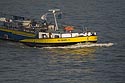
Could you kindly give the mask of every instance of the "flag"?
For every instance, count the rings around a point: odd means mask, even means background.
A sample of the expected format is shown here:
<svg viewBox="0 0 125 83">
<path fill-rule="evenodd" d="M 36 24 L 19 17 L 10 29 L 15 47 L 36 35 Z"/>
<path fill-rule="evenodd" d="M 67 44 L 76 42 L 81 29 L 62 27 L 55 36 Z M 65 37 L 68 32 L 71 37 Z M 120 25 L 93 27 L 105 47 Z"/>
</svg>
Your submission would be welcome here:
<svg viewBox="0 0 125 83">
<path fill-rule="evenodd" d="M 62 13 L 59 13 L 58 15 L 58 19 L 62 19 Z"/>
<path fill-rule="evenodd" d="M 46 14 L 45 14 L 41 16 L 42 21 L 43 20 L 47 20 L 46 16 L 48 15 Z"/>
</svg>

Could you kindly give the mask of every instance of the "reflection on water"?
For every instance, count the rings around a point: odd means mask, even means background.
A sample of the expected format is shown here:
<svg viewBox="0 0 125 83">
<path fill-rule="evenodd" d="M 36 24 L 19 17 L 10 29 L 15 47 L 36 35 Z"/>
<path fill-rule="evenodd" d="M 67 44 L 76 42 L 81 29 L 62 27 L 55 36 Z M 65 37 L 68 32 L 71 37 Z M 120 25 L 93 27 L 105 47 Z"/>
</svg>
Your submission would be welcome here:
<svg viewBox="0 0 125 83">
<path fill-rule="evenodd" d="M 97 47 L 87 47 L 83 48 L 69 48 L 71 49 L 67 48 L 61 48 L 45 49 L 41 49 L 43 50 L 47 50 L 47 51 L 49 55 L 45 56 L 49 59 L 47 61 L 48 63 L 46 68 L 45 68 L 47 72 L 47 77 L 50 77 L 51 75 L 51 81 L 52 80 L 56 79 L 55 83 L 57 83 L 59 81 L 66 83 L 77 83 L 79 79 L 80 80 L 88 80 L 92 79 L 95 72 L 94 73 L 95 69 L 95 65 L 94 67 L 93 62 L 95 62 L 95 54 L 94 54 L 96 51 Z M 93 82 L 93 83 L 97 83 L 94 79 Z M 50 79 L 49 79 L 45 78 L 43 79 L 50 80 Z"/>
<path fill-rule="evenodd" d="M 52 53 L 51 54 L 50 56 L 55 60 L 61 59 L 64 60 L 70 59 L 75 60 L 82 61 L 80 60 L 85 61 L 86 56 L 87 57 L 91 59 L 95 58 L 94 57 L 94 54 L 93 54 L 96 50 L 98 48 L 94 47 L 89 48 L 91 47 L 87 48 L 89 47 L 85 48 L 79 48 L 71 49 L 67 48 L 63 49 L 62 48 L 58 49 L 60 48 L 48 49 L 47 50 Z"/>
<path fill-rule="evenodd" d="M 61 49 L 51 49 L 51 51 L 62 55 L 68 54 L 77 55 L 88 55 L 93 53 L 93 51 L 94 53 L 96 49 L 94 48 L 81 48 L 71 49 L 67 48 L 63 49 L 59 48 Z"/>
</svg>

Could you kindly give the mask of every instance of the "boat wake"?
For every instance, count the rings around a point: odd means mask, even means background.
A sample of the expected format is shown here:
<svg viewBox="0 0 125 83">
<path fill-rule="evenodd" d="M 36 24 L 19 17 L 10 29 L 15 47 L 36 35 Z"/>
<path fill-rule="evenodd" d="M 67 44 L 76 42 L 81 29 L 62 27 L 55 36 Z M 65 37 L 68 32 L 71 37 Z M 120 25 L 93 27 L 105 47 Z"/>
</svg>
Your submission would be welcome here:
<svg viewBox="0 0 125 83">
<path fill-rule="evenodd" d="M 51 48 L 49 49 L 56 48 L 78 48 L 91 47 L 109 47 L 114 45 L 114 43 L 88 43 L 82 44 L 84 43 L 79 43 L 77 44 L 68 46 L 64 46 L 52 47 L 43 47 L 46 48 Z"/>
</svg>

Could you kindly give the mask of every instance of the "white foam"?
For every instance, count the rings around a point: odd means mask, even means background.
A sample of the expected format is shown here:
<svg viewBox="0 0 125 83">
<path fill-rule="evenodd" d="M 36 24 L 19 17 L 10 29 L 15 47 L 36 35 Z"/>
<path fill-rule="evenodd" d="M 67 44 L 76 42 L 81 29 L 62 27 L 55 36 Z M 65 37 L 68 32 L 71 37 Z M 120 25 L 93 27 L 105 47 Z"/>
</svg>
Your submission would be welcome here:
<svg viewBox="0 0 125 83">
<path fill-rule="evenodd" d="M 64 46 L 52 47 L 45 47 L 43 48 L 48 48 L 52 49 L 53 48 L 78 48 L 91 47 L 109 47 L 114 45 L 114 43 L 84 43 L 86 44 L 82 43 L 78 43 L 78 44 L 68 46 Z"/>
</svg>

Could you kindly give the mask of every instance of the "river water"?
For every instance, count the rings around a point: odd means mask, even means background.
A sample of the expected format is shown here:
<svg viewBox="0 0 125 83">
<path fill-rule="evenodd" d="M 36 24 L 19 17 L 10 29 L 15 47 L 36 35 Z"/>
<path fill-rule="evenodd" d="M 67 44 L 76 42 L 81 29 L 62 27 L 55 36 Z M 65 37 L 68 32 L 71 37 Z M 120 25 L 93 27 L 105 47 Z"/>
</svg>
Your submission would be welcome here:
<svg viewBox="0 0 125 83">
<path fill-rule="evenodd" d="M 83 27 L 87 27 L 91 30 L 96 31 L 99 36 L 99 40 L 97 44 L 79 44 L 71 46 L 63 47 L 52 47 L 38 48 L 28 47 L 22 44 L 13 42 L 0 40 L 0 83 L 125 83 L 125 27 L 125 0 L 0 0 L 0 12 L 6 13 L 14 15 L 24 16 L 34 18 L 40 18 L 42 14 L 46 13 L 48 9 L 59 8 L 63 11 L 63 19 L 60 19 L 62 23 L 71 25 L 75 26 L 77 31 L 83 30 Z"/>
</svg>

